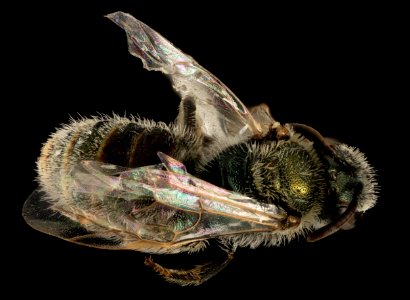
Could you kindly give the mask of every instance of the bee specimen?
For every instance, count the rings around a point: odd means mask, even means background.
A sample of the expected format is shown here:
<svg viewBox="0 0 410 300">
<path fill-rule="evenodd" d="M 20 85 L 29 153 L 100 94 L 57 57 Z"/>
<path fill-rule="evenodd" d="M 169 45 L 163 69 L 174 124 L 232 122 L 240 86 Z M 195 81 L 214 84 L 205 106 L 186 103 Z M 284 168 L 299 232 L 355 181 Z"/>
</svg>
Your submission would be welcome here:
<svg viewBox="0 0 410 300">
<path fill-rule="evenodd" d="M 178 116 L 171 124 L 131 117 L 105 116 L 74 121 L 55 132 L 44 145 L 37 163 L 39 187 L 28 199 L 23 208 L 23 215 L 28 224 L 38 230 L 75 243 L 105 249 L 124 249 L 156 254 L 169 254 L 204 250 L 210 240 L 220 245 L 224 255 L 222 261 L 203 264 L 185 270 L 165 268 L 148 257 L 145 263 L 169 281 L 182 285 L 200 284 L 216 274 L 227 265 L 238 247 L 278 246 L 301 234 L 311 241 L 319 240 L 339 230 L 352 228 L 356 218 L 375 204 L 377 191 L 373 170 L 360 151 L 333 139 L 323 137 L 318 131 L 304 124 L 281 124 L 273 119 L 267 106 L 263 104 L 248 109 L 227 87 L 190 57 L 179 50 L 154 30 L 126 13 L 117 12 L 106 16 L 126 31 L 130 53 L 142 60 L 145 69 L 164 72 L 181 98 Z"/>
</svg>

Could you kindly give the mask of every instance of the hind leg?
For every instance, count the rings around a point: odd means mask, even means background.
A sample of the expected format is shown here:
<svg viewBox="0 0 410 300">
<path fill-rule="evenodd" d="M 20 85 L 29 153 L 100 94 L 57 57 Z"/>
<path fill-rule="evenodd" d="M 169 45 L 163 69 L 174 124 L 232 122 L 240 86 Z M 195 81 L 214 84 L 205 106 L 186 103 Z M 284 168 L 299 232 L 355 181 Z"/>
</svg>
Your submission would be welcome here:
<svg viewBox="0 0 410 300">
<path fill-rule="evenodd" d="M 233 259 L 234 249 L 229 249 L 221 248 L 224 252 L 223 258 L 214 261 L 199 265 L 195 265 L 190 269 L 173 269 L 164 267 L 154 261 L 150 256 L 145 259 L 145 264 L 156 272 L 169 282 L 177 284 L 184 286 L 189 285 L 199 285 L 211 278 L 225 268 L 229 263 Z"/>
</svg>

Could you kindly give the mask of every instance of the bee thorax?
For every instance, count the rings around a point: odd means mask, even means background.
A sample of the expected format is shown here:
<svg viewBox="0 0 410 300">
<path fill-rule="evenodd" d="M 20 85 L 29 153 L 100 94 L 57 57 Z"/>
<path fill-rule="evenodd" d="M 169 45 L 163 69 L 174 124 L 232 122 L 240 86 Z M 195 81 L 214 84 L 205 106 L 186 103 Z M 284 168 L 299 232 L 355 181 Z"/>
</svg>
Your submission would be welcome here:
<svg viewBox="0 0 410 300">
<path fill-rule="evenodd" d="M 285 208 L 303 215 L 307 213 L 324 200 L 326 187 L 324 172 L 324 167 L 309 144 L 299 137 L 294 136 L 288 141 L 250 142 L 231 147 L 222 153 L 218 158 L 219 164 L 229 188 L 248 195 L 262 202 L 279 204 Z"/>
</svg>

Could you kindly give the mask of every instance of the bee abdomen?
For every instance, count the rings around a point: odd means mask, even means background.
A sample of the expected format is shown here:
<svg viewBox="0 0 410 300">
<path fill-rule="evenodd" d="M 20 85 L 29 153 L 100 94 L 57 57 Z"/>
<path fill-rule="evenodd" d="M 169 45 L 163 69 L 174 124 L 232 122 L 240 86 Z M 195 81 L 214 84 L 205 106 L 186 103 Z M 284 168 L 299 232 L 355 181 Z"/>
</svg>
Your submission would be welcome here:
<svg viewBox="0 0 410 300">
<path fill-rule="evenodd" d="M 156 152 L 160 151 L 171 154 L 175 152 L 175 135 L 170 127 L 162 123 L 137 119 L 120 118 L 116 116 L 111 118 L 96 118 L 74 121 L 60 129 L 51 136 L 42 149 L 40 157 L 37 164 L 40 184 L 45 192 L 49 195 L 51 199 L 69 198 L 70 181 L 67 179 L 74 165 L 80 160 L 97 160 L 129 168 L 159 163 Z M 67 197 L 62 197 L 64 193 Z"/>
</svg>

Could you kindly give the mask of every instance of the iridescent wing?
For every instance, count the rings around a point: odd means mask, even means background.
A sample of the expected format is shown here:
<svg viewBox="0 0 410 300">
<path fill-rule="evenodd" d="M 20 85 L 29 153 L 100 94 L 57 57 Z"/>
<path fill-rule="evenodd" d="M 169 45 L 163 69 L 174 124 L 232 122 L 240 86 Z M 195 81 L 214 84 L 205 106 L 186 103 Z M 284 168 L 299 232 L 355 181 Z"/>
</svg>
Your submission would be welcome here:
<svg viewBox="0 0 410 300">
<path fill-rule="evenodd" d="M 179 123 L 189 122 L 190 113 L 194 113 L 202 133 L 217 140 L 222 140 L 230 136 L 241 136 L 245 137 L 262 136 L 267 133 L 272 124 L 267 127 L 256 120 L 241 101 L 217 78 L 198 64 L 195 60 L 178 49 L 158 33 L 145 24 L 128 14 L 121 12 L 116 12 L 106 16 L 126 31 L 128 40 L 129 52 L 142 60 L 144 68 L 151 70 L 160 71 L 169 77 L 175 90 L 182 98 L 181 107 L 191 108 L 187 113 L 184 109 L 180 109 L 180 114 L 177 119 Z"/>
<path fill-rule="evenodd" d="M 294 226 L 288 222 L 286 212 L 281 208 L 272 204 L 262 204 L 251 198 L 220 188 L 187 173 L 183 164 L 159 152 L 163 164 L 126 170 L 116 166 L 94 161 L 83 161 L 73 170 L 72 183 L 72 199 L 70 210 L 55 206 L 53 210 L 64 217 L 61 224 L 57 218 L 49 218 L 53 213 L 36 213 L 37 197 L 28 200 L 25 206 L 24 213 L 27 222 L 36 229 L 75 242 L 102 248 L 130 249 L 158 253 L 170 253 L 183 251 L 185 246 L 199 241 L 223 236 L 254 232 L 273 232 Z M 79 232 L 79 237 L 75 234 L 73 230 Z M 104 241 L 108 241 L 105 248 Z"/>
<path fill-rule="evenodd" d="M 84 245 L 106 249 L 117 249 L 120 244 L 120 239 L 117 238 L 115 233 L 106 228 L 93 226 L 92 230 L 85 224 L 90 222 L 78 215 L 77 217 L 70 213 L 55 209 L 49 199 L 46 193 L 37 188 L 29 197 L 24 204 L 23 209 L 23 217 L 27 223 L 33 228 L 41 232 L 73 242 Z"/>
</svg>

